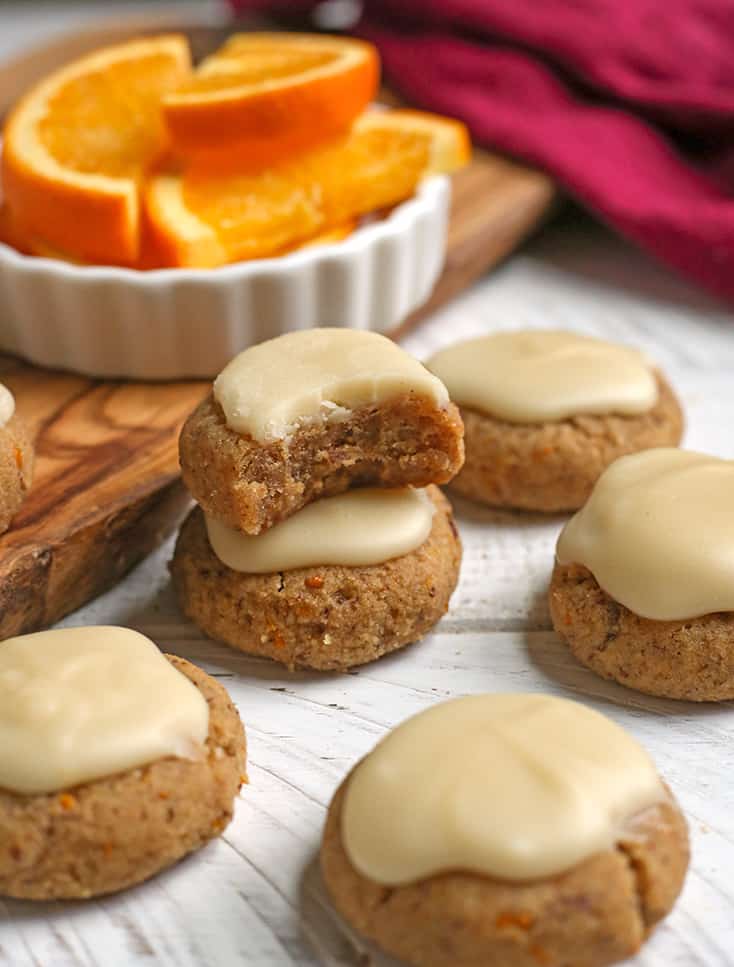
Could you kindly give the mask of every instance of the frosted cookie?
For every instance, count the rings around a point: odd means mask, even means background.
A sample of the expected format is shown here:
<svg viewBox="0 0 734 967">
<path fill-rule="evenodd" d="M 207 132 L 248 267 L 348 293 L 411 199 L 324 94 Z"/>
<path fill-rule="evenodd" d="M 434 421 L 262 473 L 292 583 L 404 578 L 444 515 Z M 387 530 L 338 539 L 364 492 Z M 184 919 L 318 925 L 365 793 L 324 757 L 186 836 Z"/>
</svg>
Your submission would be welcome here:
<svg viewBox="0 0 734 967">
<path fill-rule="evenodd" d="M 237 712 L 221 685 L 184 659 L 162 655 L 148 638 L 125 628 L 89 627 L 46 632 L 8 639 L 0 646 L 0 895 L 32 899 L 85 898 L 113 892 L 147 879 L 221 833 L 232 817 L 234 799 L 245 775 L 245 735 Z"/>
<path fill-rule="evenodd" d="M 5 532 L 20 507 L 31 484 L 34 460 L 34 448 L 25 424 L 15 411 L 15 402 L 13 394 L 0 382 L 0 533 Z"/>
<path fill-rule="evenodd" d="M 344 669 L 367 662 L 421 638 L 444 614 L 458 578 L 461 547 L 449 504 L 433 485 L 424 491 L 371 489 L 358 490 L 317 501 L 258 536 L 248 536 L 227 527 L 196 508 L 183 525 L 171 565 L 172 579 L 183 611 L 208 635 L 249 653 L 271 658 L 291 668 L 302 667 L 326 670 Z"/>
<path fill-rule="evenodd" d="M 599 674 L 649 694 L 697 701 L 734 699 L 734 515 L 731 508 L 734 491 L 734 462 L 672 448 L 662 448 L 619 459 L 603 474 L 586 505 L 569 521 L 559 538 L 550 592 L 552 622 L 578 659 Z"/>
<path fill-rule="evenodd" d="M 463 462 L 463 427 L 457 411 L 440 381 L 389 339 L 375 333 L 343 329 L 316 329 L 288 334 L 248 349 L 232 360 L 215 381 L 212 395 L 196 409 L 184 426 L 179 443 L 184 483 L 206 512 L 249 534 L 258 534 L 315 499 L 340 493 L 352 486 L 416 487 L 449 481 Z"/>
<path fill-rule="evenodd" d="M 458 404 L 465 427 L 466 458 L 463 468 L 450 485 L 456 493 L 490 505 L 551 512 L 581 507 L 602 471 L 619 456 L 647 448 L 678 444 L 684 425 L 679 403 L 662 375 L 637 350 L 568 332 L 549 330 L 499 332 L 452 346 L 429 359 L 427 366 L 445 383 L 452 399 Z"/>
<path fill-rule="evenodd" d="M 322 874 L 335 906 L 349 924 L 388 953 L 415 967 L 537 967 L 541 965 L 608 965 L 635 953 L 656 924 L 670 911 L 681 888 L 688 863 L 688 838 L 684 817 L 645 751 L 613 721 L 573 701 L 537 695 L 477 695 L 438 704 L 399 725 L 358 764 L 336 793 L 329 810 L 321 850 Z"/>
</svg>

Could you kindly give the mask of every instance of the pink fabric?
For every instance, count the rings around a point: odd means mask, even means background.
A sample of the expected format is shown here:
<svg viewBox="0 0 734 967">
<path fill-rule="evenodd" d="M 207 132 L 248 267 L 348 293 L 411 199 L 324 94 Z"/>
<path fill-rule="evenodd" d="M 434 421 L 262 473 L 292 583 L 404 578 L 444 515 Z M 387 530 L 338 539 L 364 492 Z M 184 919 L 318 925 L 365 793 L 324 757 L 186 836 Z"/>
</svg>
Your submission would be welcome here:
<svg viewBox="0 0 734 967">
<path fill-rule="evenodd" d="M 416 104 L 465 119 L 478 143 L 501 150 L 546 169 L 579 200 L 623 234 L 709 290 L 734 302 L 734 7 L 729 0 L 366 0 L 358 32 L 378 44 L 387 76 Z M 256 0 L 259 8 L 279 6 Z M 241 8 L 255 5 L 242 0 Z"/>
</svg>

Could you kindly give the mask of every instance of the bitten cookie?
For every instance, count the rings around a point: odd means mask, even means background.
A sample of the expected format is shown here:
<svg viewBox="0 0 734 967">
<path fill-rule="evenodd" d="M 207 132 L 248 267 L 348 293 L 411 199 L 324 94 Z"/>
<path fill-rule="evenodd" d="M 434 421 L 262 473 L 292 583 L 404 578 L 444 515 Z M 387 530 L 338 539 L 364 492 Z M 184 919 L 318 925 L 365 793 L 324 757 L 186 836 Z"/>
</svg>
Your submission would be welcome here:
<svg viewBox="0 0 734 967">
<path fill-rule="evenodd" d="M 304 667 L 327 670 L 344 669 L 367 662 L 421 638 L 444 614 L 458 579 L 461 547 L 449 504 L 436 487 L 430 486 L 423 499 L 409 491 L 394 508 L 390 506 L 395 492 L 359 491 L 318 501 L 259 537 L 230 534 L 231 542 L 244 541 L 244 565 L 258 553 L 258 541 L 274 541 L 276 554 L 303 549 L 320 558 L 363 560 L 386 555 L 379 563 L 363 564 L 317 563 L 285 569 L 274 568 L 268 573 L 249 573 L 226 566 L 212 549 L 203 512 L 196 507 L 182 527 L 171 564 L 172 579 L 183 611 L 207 634 L 246 652 L 271 658 L 291 668 Z M 300 528 L 300 515 L 331 514 L 329 503 L 338 501 L 335 515 Z M 362 498 L 370 498 L 369 516 L 360 523 Z M 431 506 L 426 518 L 425 509 L 412 504 L 419 500 Z M 411 551 L 394 553 L 412 545 Z"/>
<path fill-rule="evenodd" d="M 635 953 L 658 922 L 670 911 L 682 887 L 689 858 L 687 831 L 683 815 L 646 754 L 629 735 L 606 718 L 576 703 L 540 695 L 483 695 L 441 703 L 403 723 L 362 760 L 338 790 L 330 806 L 321 848 L 321 871 L 335 907 L 352 927 L 390 954 L 415 967 L 537 967 L 542 964 L 570 967 L 603 967 Z"/>
<path fill-rule="evenodd" d="M 437 354 L 427 364 L 445 383 L 453 400 L 458 403 L 465 428 L 466 459 L 463 467 L 451 483 L 452 491 L 485 504 L 548 512 L 576 509 L 582 505 L 602 471 L 619 456 L 649 448 L 677 444 L 682 437 L 683 419 L 679 403 L 664 377 L 634 350 L 590 338 L 557 331 L 522 331 L 499 333 L 457 345 Z"/>
<path fill-rule="evenodd" d="M 180 439 L 180 457 L 184 483 L 206 512 L 249 535 L 260 533 L 316 499 L 338 494 L 353 486 L 416 487 L 449 481 L 463 463 L 463 428 L 459 414 L 440 381 L 390 340 L 375 333 L 343 329 L 318 329 L 292 333 L 248 349 L 233 360 L 215 381 L 213 395 L 201 403 L 185 424 Z"/>
<path fill-rule="evenodd" d="M 31 484 L 34 464 L 34 447 L 24 421 L 16 414 L 14 398 L 4 385 L 0 384 L 0 533 L 5 532 L 20 507 Z"/>
<path fill-rule="evenodd" d="M 732 510 L 734 463 L 692 452 L 663 448 L 619 459 L 602 475 L 586 505 L 566 526 L 559 539 L 550 590 L 550 610 L 554 626 L 576 657 L 598 674 L 649 694 L 695 701 L 720 701 L 734 698 L 734 516 Z"/>
<path fill-rule="evenodd" d="M 117 891 L 149 878 L 221 833 L 232 818 L 234 799 L 245 777 L 246 743 L 240 718 L 223 687 L 194 665 L 174 656 L 162 656 L 149 640 L 122 628 L 86 628 L 42 633 L 6 641 L 0 650 L 0 738 L 0 895 L 32 899 L 86 898 Z M 23 694 L 56 700 L 58 714 L 43 722 L 25 701 Z M 5 694 L 10 678 L 26 684 L 26 689 Z M 76 657 L 77 667 L 62 670 L 64 654 Z"/>
</svg>

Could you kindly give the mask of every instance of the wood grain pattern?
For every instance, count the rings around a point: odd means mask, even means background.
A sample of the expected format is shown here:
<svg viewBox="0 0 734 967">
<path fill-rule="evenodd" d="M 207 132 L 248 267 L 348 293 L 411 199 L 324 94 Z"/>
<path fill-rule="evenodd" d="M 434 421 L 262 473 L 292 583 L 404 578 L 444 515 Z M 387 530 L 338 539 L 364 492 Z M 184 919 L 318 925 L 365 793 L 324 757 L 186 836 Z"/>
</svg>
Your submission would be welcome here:
<svg viewBox="0 0 734 967">
<path fill-rule="evenodd" d="M 178 476 L 177 436 L 183 420 L 207 390 L 207 383 L 157 385 L 104 383 L 30 367 L 8 357 L 0 357 L 0 378 L 15 393 L 18 412 L 27 420 L 36 437 L 37 460 L 33 486 L 8 532 L 0 538 L 0 638 L 50 625 L 109 587 L 171 533 L 189 502 Z"/>
<path fill-rule="evenodd" d="M 167 649 L 202 665 L 228 687 L 248 728 L 251 781 L 223 838 L 172 870 L 129 892 L 88 904 L 0 903 L 0 964 L 4 967 L 231 967 L 232 963 L 253 967 L 365 967 L 337 925 L 312 873 L 327 802 L 348 769 L 393 725 L 439 699 L 483 691 L 545 691 L 583 701 L 613 717 L 645 744 L 667 777 L 688 816 L 693 848 L 692 866 L 681 898 L 672 915 L 628 967 L 731 967 L 734 944 L 734 783 L 734 706 L 700 706 L 647 697 L 601 680 L 575 661 L 550 628 L 545 596 L 555 540 L 566 517 L 496 512 L 463 502 L 455 505 L 465 552 L 460 583 L 446 618 L 424 642 L 347 675 L 289 674 L 267 661 L 249 658 L 203 638 L 178 612 L 165 569 L 172 543 L 165 543 L 117 587 L 65 621 L 63 625 L 119 622 L 138 628 Z M 734 316 L 594 226 L 566 219 L 551 227 L 505 266 L 411 333 L 405 344 L 423 358 L 443 343 L 502 325 L 562 325 L 640 345 L 665 367 L 688 412 L 687 446 L 734 458 Z"/>
</svg>

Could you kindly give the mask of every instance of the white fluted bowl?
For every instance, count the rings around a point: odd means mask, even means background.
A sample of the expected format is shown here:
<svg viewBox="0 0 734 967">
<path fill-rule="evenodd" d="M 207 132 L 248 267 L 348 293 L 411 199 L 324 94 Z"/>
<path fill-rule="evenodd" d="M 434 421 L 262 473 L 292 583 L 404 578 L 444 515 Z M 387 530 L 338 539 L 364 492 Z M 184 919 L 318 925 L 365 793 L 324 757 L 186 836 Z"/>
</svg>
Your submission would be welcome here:
<svg viewBox="0 0 734 967">
<path fill-rule="evenodd" d="M 39 365 L 97 376 L 149 380 L 214 377 L 236 353 L 252 344 L 288 331 L 319 326 L 337 326 L 384 331 L 394 327 L 427 300 L 443 266 L 450 199 L 450 180 L 445 175 L 426 178 L 413 197 L 395 208 L 386 219 L 363 226 L 341 242 L 303 249 L 281 257 L 239 263 L 210 270 L 168 269 L 143 272 L 109 266 L 80 266 L 53 259 L 26 256 L 0 242 L 0 350 L 19 355 Z"/>
</svg>

